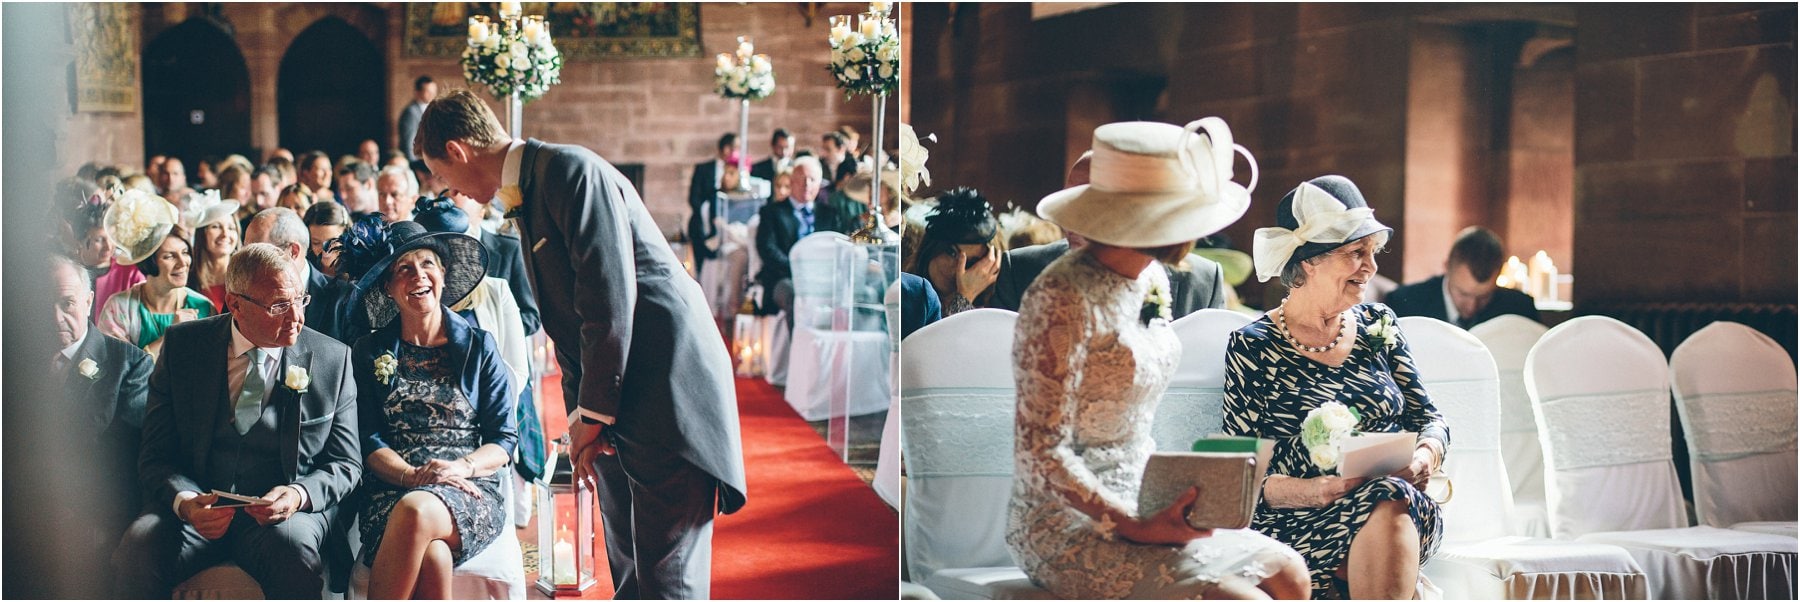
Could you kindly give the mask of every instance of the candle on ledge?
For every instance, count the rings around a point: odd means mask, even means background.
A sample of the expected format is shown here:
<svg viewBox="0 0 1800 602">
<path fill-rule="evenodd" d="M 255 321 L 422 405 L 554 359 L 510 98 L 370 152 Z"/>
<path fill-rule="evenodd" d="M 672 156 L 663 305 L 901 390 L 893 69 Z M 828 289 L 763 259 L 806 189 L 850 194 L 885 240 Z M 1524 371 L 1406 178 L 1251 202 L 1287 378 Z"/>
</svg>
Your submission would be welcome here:
<svg viewBox="0 0 1800 602">
<path fill-rule="evenodd" d="M 559 530 L 553 550 L 553 582 L 558 585 L 570 585 L 577 584 L 578 578 L 576 573 L 575 550 L 568 530 L 566 525 Z"/>
<path fill-rule="evenodd" d="M 525 16 L 522 21 L 522 30 L 524 38 L 528 43 L 536 41 L 539 35 L 543 30 L 543 21 L 541 16 Z"/>
<path fill-rule="evenodd" d="M 885 14 L 890 11 L 893 3 L 889 1 L 881 1 L 877 0 L 870 3 L 871 10 L 876 13 Z"/>
</svg>

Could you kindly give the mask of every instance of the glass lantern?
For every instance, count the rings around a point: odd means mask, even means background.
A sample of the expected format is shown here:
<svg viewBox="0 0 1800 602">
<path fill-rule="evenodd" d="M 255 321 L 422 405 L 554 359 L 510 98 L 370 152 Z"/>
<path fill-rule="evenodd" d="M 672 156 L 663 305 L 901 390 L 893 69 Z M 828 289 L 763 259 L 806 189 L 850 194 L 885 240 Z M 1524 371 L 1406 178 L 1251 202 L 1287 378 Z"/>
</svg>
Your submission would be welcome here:
<svg viewBox="0 0 1800 602">
<path fill-rule="evenodd" d="M 551 454 L 554 459 L 554 469 L 548 486 L 538 487 L 539 521 L 538 577 L 536 585 L 540 592 L 552 597 L 579 597 L 596 583 L 594 514 L 595 504 L 593 493 L 586 485 L 574 480 L 567 436 L 552 445 Z"/>
<path fill-rule="evenodd" d="M 734 318 L 732 344 L 732 352 L 736 376 L 742 378 L 762 377 L 766 369 L 764 358 L 762 327 L 764 317 L 755 315 L 755 305 L 747 295 Z"/>
</svg>

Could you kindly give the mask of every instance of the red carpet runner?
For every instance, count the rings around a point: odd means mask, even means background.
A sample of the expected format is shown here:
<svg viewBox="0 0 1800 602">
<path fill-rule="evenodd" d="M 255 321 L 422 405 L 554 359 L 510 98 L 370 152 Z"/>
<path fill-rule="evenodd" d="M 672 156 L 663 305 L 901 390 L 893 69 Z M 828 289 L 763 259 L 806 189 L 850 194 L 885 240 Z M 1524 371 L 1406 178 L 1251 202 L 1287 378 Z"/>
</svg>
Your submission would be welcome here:
<svg viewBox="0 0 1800 602">
<path fill-rule="evenodd" d="M 719 517 L 715 527 L 712 596 L 718 599 L 895 599 L 898 589 L 898 516 L 826 446 L 822 438 L 784 402 L 779 391 L 758 378 L 736 380 L 748 487 L 748 504 L 736 514 Z M 540 404 L 549 438 L 559 437 L 567 430 L 559 380 L 554 375 L 543 382 Z M 610 599 L 610 577 L 602 573 L 599 584 L 585 598 Z M 535 518 L 532 526 L 519 532 L 523 542 L 535 542 Z M 601 543 L 599 565 L 605 574 L 604 547 Z M 536 581 L 535 567 L 527 566 L 529 580 Z M 534 588 L 531 597 L 542 597 Z"/>
</svg>

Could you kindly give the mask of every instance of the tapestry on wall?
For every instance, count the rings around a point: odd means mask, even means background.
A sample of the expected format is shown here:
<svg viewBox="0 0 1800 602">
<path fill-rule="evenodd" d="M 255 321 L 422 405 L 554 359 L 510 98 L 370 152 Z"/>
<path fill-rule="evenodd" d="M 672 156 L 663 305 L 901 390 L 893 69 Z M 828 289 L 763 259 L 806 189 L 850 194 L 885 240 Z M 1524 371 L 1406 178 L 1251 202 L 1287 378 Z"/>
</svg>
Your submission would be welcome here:
<svg viewBox="0 0 1800 602">
<path fill-rule="evenodd" d="M 700 56 L 699 9 L 697 4 L 668 2 L 638 2 L 564 3 L 526 2 L 521 4 L 525 15 L 544 15 L 557 48 L 570 61 L 621 58 L 690 58 Z M 458 58 L 466 46 L 468 31 L 468 17 L 476 15 L 497 16 L 499 2 L 437 2 L 407 4 L 405 55 L 412 57 Z"/>
<path fill-rule="evenodd" d="M 136 31 L 131 27 L 130 6 L 116 3 L 76 3 L 67 6 L 71 40 L 75 51 L 74 72 L 74 110 L 81 112 L 133 112 L 137 110 L 138 73 Z"/>
</svg>

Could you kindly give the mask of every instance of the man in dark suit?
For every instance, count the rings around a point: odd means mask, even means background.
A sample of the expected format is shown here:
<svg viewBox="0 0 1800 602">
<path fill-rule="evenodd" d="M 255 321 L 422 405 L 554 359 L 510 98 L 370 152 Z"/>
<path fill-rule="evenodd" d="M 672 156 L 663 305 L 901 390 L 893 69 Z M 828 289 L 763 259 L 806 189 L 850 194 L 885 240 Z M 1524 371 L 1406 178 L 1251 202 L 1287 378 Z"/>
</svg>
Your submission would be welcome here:
<svg viewBox="0 0 1800 602">
<path fill-rule="evenodd" d="M 119 538 L 140 510 L 137 462 L 149 379 L 153 363 L 151 356 L 133 345 L 101 334 L 90 327 L 91 276 L 80 264 L 64 256 L 51 255 L 48 274 L 55 300 L 55 324 L 61 349 L 52 358 L 47 376 L 62 395 L 48 402 L 55 403 L 64 428 L 55 432 L 81 433 L 86 439 L 79 443 L 85 455 L 67 459 L 83 468 L 63 471 L 65 491 L 56 492 L 41 509 L 50 513 L 46 520 L 62 529 L 66 537 L 57 544 L 67 547 L 78 560 L 76 566 L 105 567 Z M 60 584 L 77 597 L 110 598 L 105 579 L 83 579 Z M 24 582 L 41 576 L 19 575 Z"/>
<path fill-rule="evenodd" d="M 792 325 L 791 314 L 793 295 L 791 268 L 788 253 L 798 241 L 817 231 L 842 231 L 844 221 L 832 205 L 815 200 L 822 185 L 822 169 L 816 157 L 805 156 L 795 160 L 792 173 L 789 198 L 767 204 L 759 210 L 760 219 L 756 235 L 757 252 L 761 260 L 761 268 L 756 277 L 767 296 L 762 308 L 764 313 L 770 315 L 782 310 L 789 310 L 788 328 Z"/>
<path fill-rule="evenodd" d="M 244 230 L 244 244 L 265 243 L 273 245 L 294 257 L 306 283 L 306 293 L 312 297 L 305 309 L 305 326 L 348 345 L 353 342 L 356 336 L 347 336 L 339 331 L 337 306 L 343 301 L 349 288 L 349 283 L 332 279 L 312 267 L 306 256 L 310 241 L 308 230 L 301 218 L 292 209 L 277 207 L 264 210 L 253 216 Z"/>
<path fill-rule="evenodd" d="M 724 164 L 728 161 L 733 161 L 739 150 L 738 136 L 734 133 L 726 133 L 718 139 L 715 158 L 696 164 L 691 178 L 688 199 L 690 210 L 688 229 L 690 240 L 696 241 L 689 245 L 693 252 L 694 268 L 696 275 L 706 259 L 710 259 L 715 253 L 703 244 L 699 244 L 693 233 L 703 232 L 711 222 L 710 216 L 702 215 L 702 207 L 708 202 L 716 199 L 724 170 Z"/>
<path fill-rule="evenodd" d="M 711 537 L 714 513 L 733 513 L 744 505 L 746 489 L 731 361 L 697 282 L 686 274 L 635 190 L 615 167 L 585 148 L 509 138 L 484 101 L 465 90 L 442 96 L 425 111 L 418 136 L 419 155 L 456 190 L 477 199 L 497 198 L 527 241 L 526 268 L 539 298 L 544 331 L 557 343 L 576 477 L 597 486 L 616 598 L 707 598 L 710 592 Z"/>
<path fill-rule="evenodd" d="M 353 490 L 361 475 L 355 387 L 347 347 L 304 326 L 305 287 L 289 253 L 267 244 L 250 244 L 233 254 L 227 273 L 226 307 L 231 313 L 171 327 L 165 336 L 162 353 L 151 376 L 139 464 L 145 509 L 128 530 L 113 560 L 124 598 L 168 598 L 171 587 L 213 564 L 230 558 L 257 580 L 267 598 L 313 598 L 324 592 L 324 537 L 341 500 Z M 215 490 L 266 500 L 264 505 L 229 508 Z"/>
<path fill-rule="evenodd" d="M 821 156 L 823 171 L 827 184 L 827 188 L 836 189 L 844 179 L 856 172 L 858 165 L 858 161 L 848 137 L 837 131 L 830 131 L 821 136 Z"/>
<path fill-rule="evenodd" d="M 1418 283 L 1399 287 L 1387 295 L 1384 302 L 1400 316 L 1425 316 L 1445 321 L 1466 329 L 1500 315 L 1511 314 L 1539 320 L 1539 314 L 1532 296 L 1514 289 L 1498 287 L 1496 277 L 1506 258 L 1500 239 L 1493 232 L 1478 226 L 1471 226 L 1460 232 L 1445 263 L 1445 273 Z"/>
<path fill-rule="evenodd" d="M 777 128 L 772 135 L 770 143 L 771 156 L 754 164 L 751 169 L 751 176 L 772 182 L 781 168 L 789 166 L 794 158 L 794 146 L 790 133 L 784 128 Z"/>
<path fill-rule="evenodd" d="M 1002 254 L 991 306 L 1017 312 L 1023 295 L 1030 285 L 1049 264 L 1072 249 L 1086 244 L 1085 239 L 1075 232 L 1065 231 L 1066 240 L 1009 250 Z M 1226 307 L 1222 268 L 1215 262 L 1189 254 L 1185 267 L 1175 266 L 1169 269 L 1172 316 L 1177 319 L 1200 309 Z M 1092 151 L 1081 156 L 1071 168 L 1065 179 L 1065 188 L 1087 184 Z"/>
</svg>

